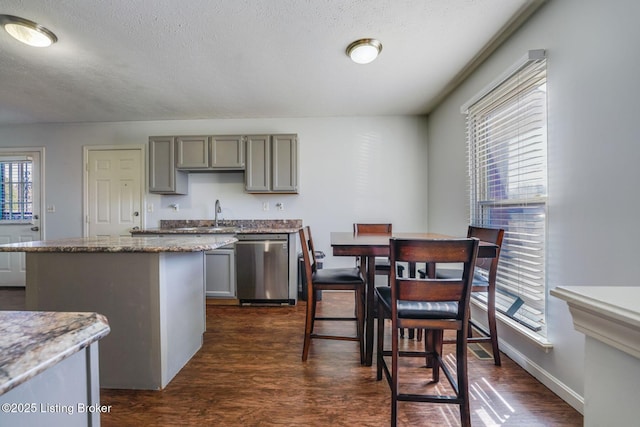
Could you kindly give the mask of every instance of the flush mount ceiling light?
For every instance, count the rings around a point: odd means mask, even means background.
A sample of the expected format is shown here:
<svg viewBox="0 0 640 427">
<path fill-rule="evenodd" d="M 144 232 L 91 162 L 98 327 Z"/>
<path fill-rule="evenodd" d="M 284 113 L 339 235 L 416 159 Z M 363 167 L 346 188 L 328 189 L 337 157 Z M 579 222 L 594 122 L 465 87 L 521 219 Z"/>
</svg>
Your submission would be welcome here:
<svg viewBox="0 0 640 427">
<path fill-rule="evenodd" d="M 346 52 L 349 57 L 355 62 L 359 64 L 366 64 L 371 62 L 376 59 L 376 58 L 382 49 L 382 44 L 377 39 L 361 39 L 355 41 L 348 46 Z"/>
<path fill-rule="evenodd" d="M 57 41 L 57 37 L 54 33 L 42 26 L 32 21 L 19 17 L 8 15 L 0 15 L 0 23 L 5 30 L 13 37 L 21 42 L 34 47 L 48 47 Z"/>
</svg>

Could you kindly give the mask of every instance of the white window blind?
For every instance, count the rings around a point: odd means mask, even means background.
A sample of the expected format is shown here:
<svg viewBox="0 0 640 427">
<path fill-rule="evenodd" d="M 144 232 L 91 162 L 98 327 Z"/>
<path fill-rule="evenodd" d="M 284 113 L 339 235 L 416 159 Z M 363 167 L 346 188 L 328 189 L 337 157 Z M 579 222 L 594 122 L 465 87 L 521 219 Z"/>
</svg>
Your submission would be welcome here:
<svg viewBox="0 0 640 427">
<path fill-rule="evenodd" d="M 542 51 L 531 51 L 537 55 L 528 55 L 525 62 L 516 67 L 491 90 L 466 105 L 470 195 L 470 224 L 505 229 L 505 234 L 498 270 L 496 303 L 499 311 L 540 334 L 546 336 L 545 317 L 545 252 L 547 185 L 547 150 L 546 61 Z"/>
<path fill-rule="evenodd" d="M 0 221 L 27 221 L 32 219 L 33 203 L 33 196 L 32 192 L 33 184 L 33 164 L 31 159 L 0 157 Z"/>
</svg>

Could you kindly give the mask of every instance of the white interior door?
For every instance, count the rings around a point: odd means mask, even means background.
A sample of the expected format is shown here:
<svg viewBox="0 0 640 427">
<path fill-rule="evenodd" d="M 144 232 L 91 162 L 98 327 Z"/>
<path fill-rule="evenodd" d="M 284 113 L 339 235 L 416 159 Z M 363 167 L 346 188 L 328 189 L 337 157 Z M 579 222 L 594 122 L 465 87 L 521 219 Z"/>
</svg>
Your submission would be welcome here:
<svg viewBox="0 0 640 427">
<path fill-rule="evenodd" d="M 11 151 L 11 149 L 1 149 L 0 154 L 0 244 L 5 244 L 38 240 L 42 240 L 41 219 L 41 151 Z M 0 286 L 24 286 L 26 277 L 25 254 L 20 252 L 0 252 Z"/>
<path fill-rule="evenodd" d="M 87 201 L 86 211 L 87 225 L 85 235 L 89 237 L 102 236 L 130 236 L 130 229 L 141 226 L 142 187 L 143 149 L 89 149 L 87 155 Z"/>
</svg>

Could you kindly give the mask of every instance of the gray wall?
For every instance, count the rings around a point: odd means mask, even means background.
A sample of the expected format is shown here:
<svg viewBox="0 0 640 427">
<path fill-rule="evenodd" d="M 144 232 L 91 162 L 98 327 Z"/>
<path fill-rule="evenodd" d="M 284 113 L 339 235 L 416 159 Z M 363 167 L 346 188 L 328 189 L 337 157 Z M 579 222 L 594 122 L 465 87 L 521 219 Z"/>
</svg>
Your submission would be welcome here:
<svg viewBox="0 0 640 427">
<path fill-rule="evenodd" d="M 145 204 L 153 204 L 153 213 L 143 209 L 145 227 L 158 227 L 160 219 L 213 219 L 215 198 L 221 199 L 224 219 L 274 218 L 299 218 L 312 227 L 317 248 L 327 253 L 326 264 L 331 265 L 353 265 L 353 259 L 330 257 L 329 232 L 338 230 L 351 231 L 353 221 L 376 221 L 393 222 L 397 230 L 426 230 L 426 117 L 395 117 L 213 120 L 106 123 L 17 126 L 0 126 L 0 147 L 45 147 L 45 205 L 56 205 L 55 213 L 44 213 L 44 229 L 47 239 L 82 236 L 82 177 L 83 145 L 110 145 L 147 144 L 149 135 L 177 135 L 259 133 L 295 133 L 299 134 L 300 195 L 256 195 L 244 193 L 243 173 L 209 173 L 191 174 L 189 184 L 189 196 L 164 196 L 146 193 Z M 274 207 L 277 202 L 283 202 L 286 209 L 282 213 Z M 262 209 L 263 200 L 269 202 L 270 210 L 265 213 Z M 177 202 L 181 209 L 176 212 L 168 206 Z"/>
<path fill-rule="evenodd" d="M 547 283 L 549 288 L 560 286 L 618 285 L 639 286 L 635 277 L 640 231 L 636 221 L 640 206 L 640 192 L 633 189 L 640 180 L 640 129 L 637 118 L 640 107 L 640 56 L 638 52 L 640 3 L 635 0 L 619 0 L 607 2 L 599 0 L 552 0 L 540 9 L 527 24 L 513 36 L 429 116 L 428 228 L 453 234 L 466 228 L 468 220 L 468 203 L 466 195 L 465 119 L 459 107 L 518 60 L 527 50 L 544 48 L 548 54 L 548 114 L 549 182 Z M 540 347 L 500 324 L 499 334 L 511 356 L 572 404 L 580 408 L 583 391 L 584 336 L 573 330 L 572 320 L 565 303 L 553 297 L 548 297 L 548 337 L 554 348 L 546 354 Z"/>
</svg>

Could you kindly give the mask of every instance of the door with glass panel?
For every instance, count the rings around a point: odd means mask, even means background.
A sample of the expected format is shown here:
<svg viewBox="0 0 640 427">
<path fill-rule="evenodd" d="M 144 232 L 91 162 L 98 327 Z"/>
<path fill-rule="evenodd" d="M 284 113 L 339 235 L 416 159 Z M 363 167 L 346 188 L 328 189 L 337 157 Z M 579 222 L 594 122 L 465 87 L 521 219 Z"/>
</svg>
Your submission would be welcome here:
<svg viewBox="0 0 640 427">
<path fill-rule="evenodd" d="M 0 153 L 0 244 L 14 243 L 38 240 L 42 240 L 40 201 L 41 151 L 10 152 L 3 149 Z M 0 252 L 0 286 L 24 286 L 26 275 L 25 254 L 16 252 Z"/>
</svg>

